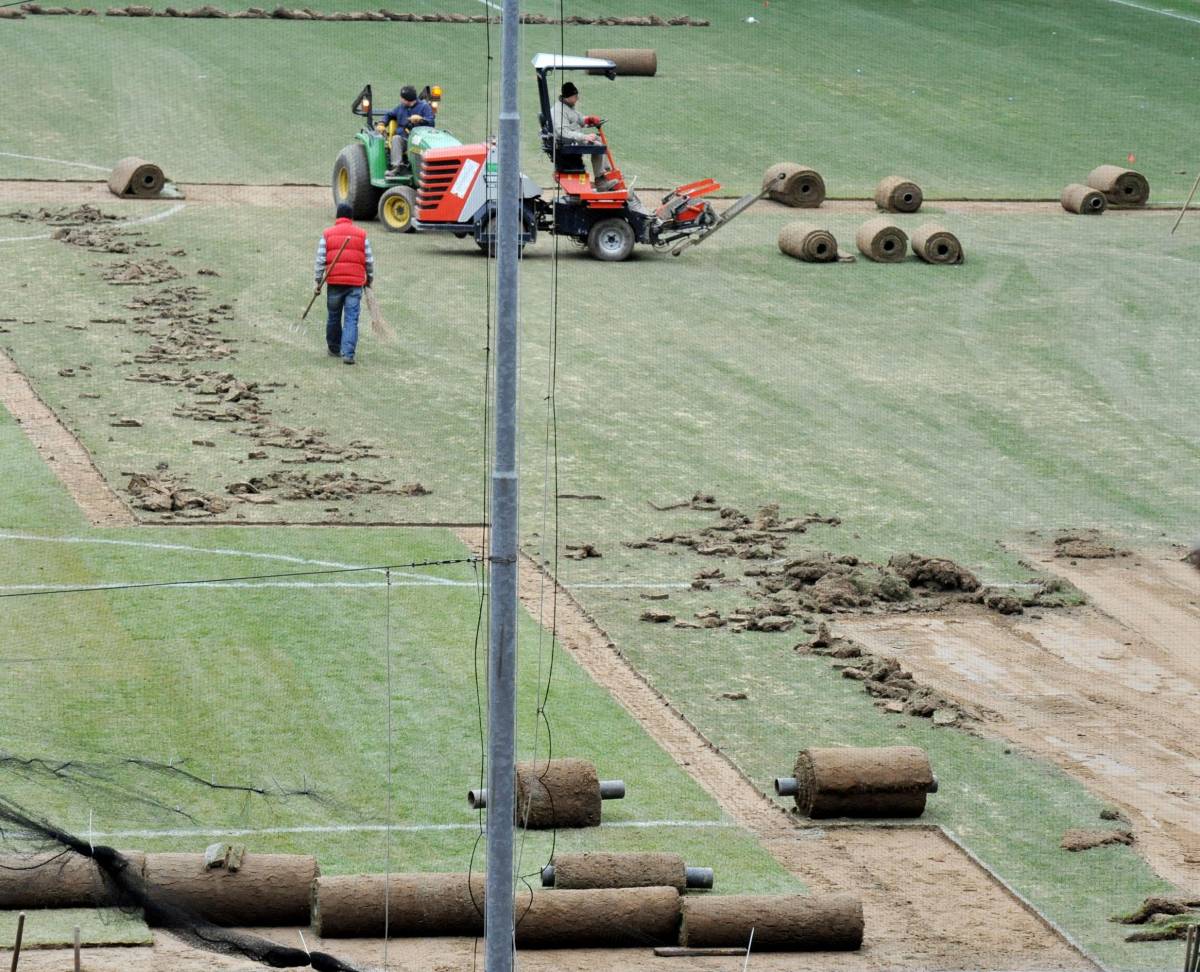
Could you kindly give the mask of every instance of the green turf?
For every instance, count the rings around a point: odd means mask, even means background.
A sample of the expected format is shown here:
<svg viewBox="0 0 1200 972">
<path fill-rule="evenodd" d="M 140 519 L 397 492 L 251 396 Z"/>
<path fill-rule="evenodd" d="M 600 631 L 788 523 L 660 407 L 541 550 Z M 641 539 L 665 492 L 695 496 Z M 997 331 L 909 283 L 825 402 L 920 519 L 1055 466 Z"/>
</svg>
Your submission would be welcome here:
<svg viewBox="0 0 1200 972">
<path fill-rule="evenodd" d="M 660 73 L 655 79 L 585 79 L 583 108 L 606 118 L 623 169 L 650 186 L 672 185 L 711 175 L 738 192 L 754 188 L 765 166 L 785 158 L 812 164 L 824 173 L 831 195 L 866 195 L 881 177 L 897 171 L 919 181 L 930 197 L 1057 197 L 1065 183 L 1081 180 L 1096 164 L 1135 162 L 1150 177 L 1155 201 L 1182 200 L 1197 166 L 1179 127 L 1190 111 L 1189 85 L 1199 24 L 1104 0 L 986 4 L 868 0 L 812 7 L 785 0 L 769 4 L 663 0 L 653 5 L 664 16 L 682 12 L 713 18 L 713 28 L 566 27 L 565 48 L 656 46 Z M 6 57 L 12 73 L 32 81 L 0 91 L 0 151 L 105 165 L 131 153 L 153 157 L 180 181 L 325 182 L 336 154 L 357 128 L 347 106 L 364 82 L 374 81 L 379 103 L 390 103 L 402 83 L 440 82 L 446 90 L 442 124 L 471 141 L 485 132 L 486 43 L 483 25 L 131 20 L 40 17 L 4 24 Z M 526 169 L 545 181 L 549 163 L 538 154 L 533 72 L 525 67 L 522 79 Z M 88 178 L 88 170 L 0 156 L 0 177 Z M 560 48 L 559 28 L 527 26 L 523 35 L 523 55 Z M 478 13 L 483 7 L 467 0 L 424 1 L 409 8 Z M 569 3 L 568 14 L 612 13 L 609 4 Z M 1190 0 L 1172 9 L 1200 21 L 1200 5 Z M 524 5 L 533 12 L 556 13 L 553 0 Z"/>
<path fill-rule="evenodd" d="M 59 948 L 70 946 L 74 940 L 74 928 L 79 926 L 81 946 L 110 946 L 147 945 L 152 943 L 152 935 L 141 914 L 130 914 L 114 908 L 83 908 L 79 909 L 38 909 L 27 912 L 22 938 L 22 949 Z M 0 910 L 0 948 L 11 949 L 15 942 L 18 912 Z"/>
</svg>

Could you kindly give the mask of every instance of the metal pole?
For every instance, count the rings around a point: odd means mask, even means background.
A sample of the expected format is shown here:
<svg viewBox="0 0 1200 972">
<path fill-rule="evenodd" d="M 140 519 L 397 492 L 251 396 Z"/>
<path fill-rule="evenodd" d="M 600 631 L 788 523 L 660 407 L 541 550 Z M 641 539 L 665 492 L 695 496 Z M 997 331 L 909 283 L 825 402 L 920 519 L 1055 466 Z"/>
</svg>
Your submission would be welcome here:
<svg viewBox="0 0 1200 972">
<path fill-rule="evenodd" d="M 517 69 L 519 49 L 519 0 L 502 0 L 501 97 L 498 131 L 496 378 L 494 463 L 492 475 L 492 525 L 490 535 L 490 626 L 488 668 L 489 712 L 486 897 L 485 902 L 485 972 L 512 972 L 514 941 L 513 829 L 515 796 L 515 731 L 518 510 L 517 441 L 519 196 L 520 190 L 519 115 L 517 97 Z"/>
</svg>

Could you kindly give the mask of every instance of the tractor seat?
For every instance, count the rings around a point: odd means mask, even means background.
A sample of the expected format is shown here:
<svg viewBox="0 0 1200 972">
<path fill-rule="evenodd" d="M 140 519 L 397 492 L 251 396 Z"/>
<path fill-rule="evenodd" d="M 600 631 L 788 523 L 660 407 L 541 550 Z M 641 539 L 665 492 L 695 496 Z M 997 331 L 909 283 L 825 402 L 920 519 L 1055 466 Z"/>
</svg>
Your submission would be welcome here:
<svg viewBox="0 0 1200 972">
<path fill-rule="evenodd" d="M 539 112 L 540 136 L 543 150 L 548 157 L 561 159 L 565 156 L 573 156 L 577 157 L 602 154 L 607 150 L 602 143 L 591 144 L 574 142 L 556 138 L 550 125 L 544 114 Z M 575 165 L 581 164 L 576 157 Z"/>
</svg>

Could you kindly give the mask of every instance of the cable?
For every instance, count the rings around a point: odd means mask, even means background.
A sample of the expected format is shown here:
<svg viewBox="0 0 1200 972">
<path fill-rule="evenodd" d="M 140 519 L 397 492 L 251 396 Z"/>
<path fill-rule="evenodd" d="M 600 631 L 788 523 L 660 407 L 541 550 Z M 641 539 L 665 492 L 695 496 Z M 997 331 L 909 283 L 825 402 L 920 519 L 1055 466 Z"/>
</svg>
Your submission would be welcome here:
<svg viewBox="0 0 1200 972">
<path fill-rule="evenodd" d="M 393 787 L 393 718 L 392 707 L 393 693 L 391 647 L 391 569 L 386 572 L 385 641 L 386 665 L 386 749 L 387 759 L 385 809 L 384 929 L 383 956 L 384 969 L 388 969 L 388 946 L 389 936 L 391 853 L 392 799 Z"/>
<path fill-rule="evenodd" d="M 263 580 L 270 580 L 380 571 L 390 574 L 391 570 L 413 569 L 426 567 L 465 564 L 477 564 L 481 558 L 470 557 L 396 564 L 265 574 L 258 574 L 195 579 L 70 587 L 0 593 L 0 598 L 14 598 L 109 591 L 117 591 L 204 585 Z"/>
</svg>

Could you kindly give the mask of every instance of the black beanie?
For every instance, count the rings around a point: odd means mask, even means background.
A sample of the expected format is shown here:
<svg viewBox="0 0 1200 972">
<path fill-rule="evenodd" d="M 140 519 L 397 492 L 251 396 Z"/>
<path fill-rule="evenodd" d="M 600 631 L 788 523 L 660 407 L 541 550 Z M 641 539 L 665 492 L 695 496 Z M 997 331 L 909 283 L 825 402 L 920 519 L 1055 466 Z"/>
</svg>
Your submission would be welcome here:
<svg viewBox="0 0 1200 972">
<path fill-rule="evenodd" d="M 413 101 L 417 100 L 417 92 L 414 86 L 408 85 L 401 88 L 400 98 L 405 101 Z"/>
<path fill-rule="evenodd" d="M 353 209 L 349 203 L 344 202 L 337 204 L 336 210 L 336 218 L 341 219 L 341 218 L 352 219 L 353 217 Z"/>
<path fill-rule="evenodd" d="M 566 98 L 579 94 L 578 89 L 572 82 L 568 81 L 563 83 L 561 90 L 561 97 Z"/>
</svg>

